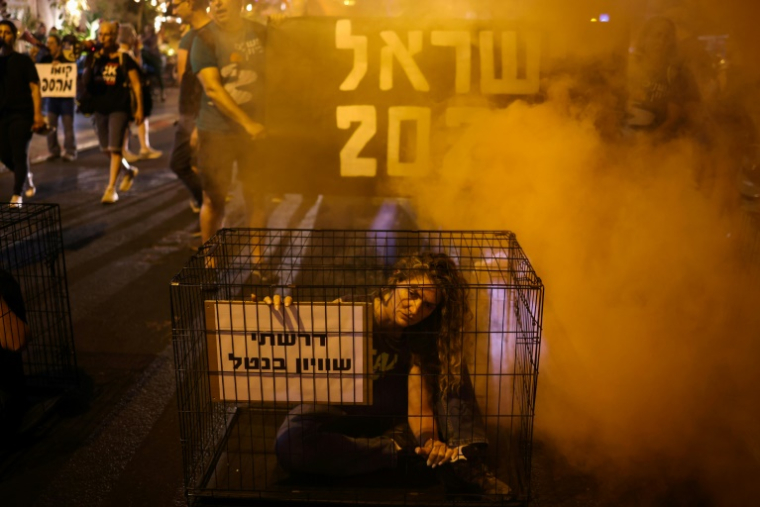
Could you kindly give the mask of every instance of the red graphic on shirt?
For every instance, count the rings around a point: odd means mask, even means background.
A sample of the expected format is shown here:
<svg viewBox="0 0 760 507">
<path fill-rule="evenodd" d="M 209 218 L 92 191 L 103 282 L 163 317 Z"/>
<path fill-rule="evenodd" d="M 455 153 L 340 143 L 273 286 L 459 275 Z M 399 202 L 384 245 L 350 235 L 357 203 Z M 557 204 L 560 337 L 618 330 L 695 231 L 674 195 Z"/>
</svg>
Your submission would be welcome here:
<svg viewBox="0 0 760 507">
<path fill-rule="evenodd" d="M 118 72 L 119 64 L 117 63 L 109 63 L 104 66 L 103 72 L 103 79 L 106 85 L 112 86 L 116 84 Z"/>
</svg>

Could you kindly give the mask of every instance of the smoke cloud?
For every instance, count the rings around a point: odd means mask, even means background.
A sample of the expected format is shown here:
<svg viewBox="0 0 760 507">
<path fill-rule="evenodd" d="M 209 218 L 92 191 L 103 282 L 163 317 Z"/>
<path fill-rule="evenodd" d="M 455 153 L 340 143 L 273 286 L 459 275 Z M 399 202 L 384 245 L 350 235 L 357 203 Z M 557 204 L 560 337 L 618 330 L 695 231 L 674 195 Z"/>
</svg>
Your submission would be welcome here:
<svg viewBox="0 0 760 507">
<path fill-rule="evenodd" d="M 751 484 L 760 474 L 760 370 L 755 363 L 760 354 L 760 254 L 747 251 L 760 230 L 741 209 L 736 181 L 744 132 L 738 123 L 705 111 L 717 111 L 717 104 L 703 104 L 700 127 L 668 139 L 646 134 L 610 135 L 607 126 L 615 96 L 593 88 L 588 69 L 598 69 L 606 60 L 593 58 L 585 47 L 578 51 L 564 47 L 582 65 L 560 72 L 544 84 L 545 98 L 539 105 L 517 100 L 504 109 L 488 111 L 440 150 L 448 155 L 435 176 L 414 190 L 422 226 L 450 229 L 506 229 L 514 231 L 547 288 L 536 420 L 536 437 L 553 443 L 573 464 L 585 470 L 648 485 L 639 506 L 663 500 L 676 483 L 694 482 L 711 504 L 748 506 L 755 495 Z M 752 62 L 753 35 L 739 6 L 724 6 L 721 13 L 689 11 L 705 2 L 662 2 L 650 2 L 647 14 L 691 12 L 680 36 L 729 33 L 733 62 Z M 547 32 L 565 41 L 574 39 L 558 25 Z M 735 95 L 733 104 L 750 104 L 751 96 Z M 748 69 L 744 78 L 752 83 L 756 69 Z M 620 12 L 632 12 L 619 2 Z"/>
</svg>

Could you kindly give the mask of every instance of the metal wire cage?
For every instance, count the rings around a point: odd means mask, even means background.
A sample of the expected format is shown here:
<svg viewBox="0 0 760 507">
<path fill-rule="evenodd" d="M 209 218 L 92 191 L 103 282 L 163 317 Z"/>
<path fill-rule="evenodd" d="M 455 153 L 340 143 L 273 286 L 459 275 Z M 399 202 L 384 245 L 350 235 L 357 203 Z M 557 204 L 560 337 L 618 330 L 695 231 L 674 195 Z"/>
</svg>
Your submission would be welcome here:
<svg viewBox="0 0 760 507">
<path fill-rule="evenodd" d="M 208 241 L 171 282 L 173 340 L 186 495 L 191 504 L 224 497 L 309 502 L 404 505 L 479 504 L 486 500 L 506 505 L 529 503 L 533 423 L 542 327 L 543 286 L 512 232 L 225 229 Z M 430 437 L 456 450 L 457 461 L 431 469 L 414 450 Z M 442 259 L 460 275 L 454 291 L 444 278 L 420 278 L 431 258 Z M 292 297 L 293 305 L 276 308 L 261 302 L 276 295 Z M 409 306 L 414 298 L 431 312 L 416 318 Z M 444 327 L 455 346 L 441 346 Z M 444 376 L 457 388 L 440 384 Z M 432 431 L 424 431 L 434 419 Z"/>
<path fill-rule="evenodd" d="M 28 397 L 47 398 L 77 385 L 78 378 L 65 264 L 59 206 L 52 204 L 25 204 L 21 207 L 14 207 L 8 204 L 0 204 L 0 268 L 11 275 L 18 284 L 23 298 L 29 330 L 29 338 L 21 353 L 23 365 L 23 381 Z M 0 418 L 4 408 L 0 405 Z"/>
</svg>

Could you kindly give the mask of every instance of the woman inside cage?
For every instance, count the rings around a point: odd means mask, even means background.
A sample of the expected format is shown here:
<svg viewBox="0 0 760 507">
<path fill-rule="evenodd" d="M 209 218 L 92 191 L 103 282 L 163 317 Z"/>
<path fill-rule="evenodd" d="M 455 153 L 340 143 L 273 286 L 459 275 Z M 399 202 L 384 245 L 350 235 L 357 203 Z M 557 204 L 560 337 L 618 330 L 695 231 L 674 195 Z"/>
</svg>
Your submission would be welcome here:
<svg viewBox="0 0 760 507">
<path fill-rule="evenodd" d="M 289 472 L 343 476 L 362 474 L 406 464 L 410 466 L 425 464 L 436 469 L 449 493 L 508 495 L 511 489 L 491 473 L 484 462 L 487 445 L 486 434 L 463 357 L 464 324 L 470 316 L 467 284 L 454 262 L 445 254 L 426 253 L 402 258 L 394 267 L 385 287 L 376 293 L 361 297 L 341 297 L 341 302 L 368 302 L 373 308 L 373 399 L 372 405 L 336 405 L 302 404 L 292 409 L 276 434 L 276 453 L 280 465 Z M 277 309 L 281 304 L 290 305 L 293 298 L 277 296 L 263 300 Z"/>
</svg>

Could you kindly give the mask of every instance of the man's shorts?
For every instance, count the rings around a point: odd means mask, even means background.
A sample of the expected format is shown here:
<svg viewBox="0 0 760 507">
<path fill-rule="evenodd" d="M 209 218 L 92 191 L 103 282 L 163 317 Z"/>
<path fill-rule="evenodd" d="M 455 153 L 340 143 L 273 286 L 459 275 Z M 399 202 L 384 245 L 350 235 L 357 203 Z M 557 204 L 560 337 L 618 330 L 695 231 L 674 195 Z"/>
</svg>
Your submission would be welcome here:
<svg viewBox="0 0 760 507">
<path fill-rule="evenodd" d="M 257 143 L 244 133 L 226 133 L 198 130 L 198 167 L 201 177 L 204 192 L 216 203 L 223 203 L 229 191 L 233 172 L 233 164 L 237 162 L 237 177 L 243 186 L 243 196 L 250 196 L 255 193 L 253 177 L 253 166 L 256 155 Z"/>
<path fill-rule="evenodd" d="M 130 113 L 118 111 L 107 114 L 95 112 L 92 117 L 92 121 L 97 133 L 98 138 L 101 151 L 108 152 L 121 152 L 123 148 L 125 136 L 130 119 Z"/>
</svg>

